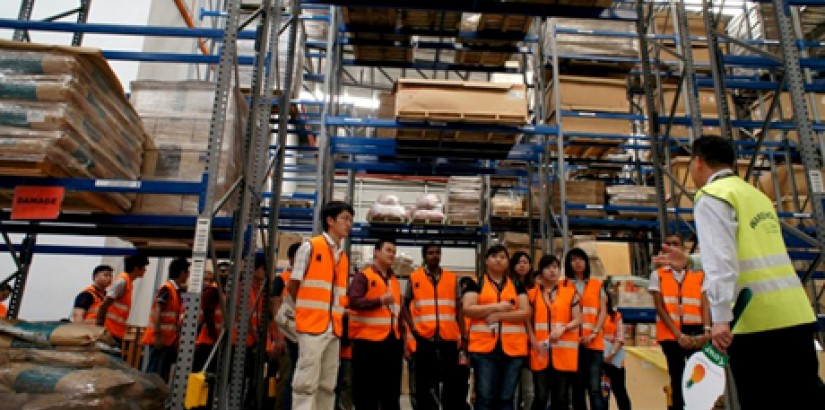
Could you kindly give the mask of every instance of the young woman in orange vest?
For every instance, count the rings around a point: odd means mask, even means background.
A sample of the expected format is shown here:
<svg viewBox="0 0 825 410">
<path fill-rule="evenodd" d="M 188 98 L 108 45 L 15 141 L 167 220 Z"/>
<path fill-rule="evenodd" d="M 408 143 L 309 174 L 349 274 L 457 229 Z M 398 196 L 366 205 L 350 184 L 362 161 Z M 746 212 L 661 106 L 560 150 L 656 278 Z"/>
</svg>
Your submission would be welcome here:
<svg viewBox="0 0 825 410">
<path fill-rule="evenodd" d="M 703 292 L 704 272 L 689 269 L 675 270 L 668 266 L 662 266 L 652 272 L 649 281 L 648 290 L 653 297 L 657 313 L 656 330 L 656 338 L 666 358 L 670 378 L 672 410 L 680 410 L 684 408 L 684 401 L 681 388 L 684 369 L 687 359 L 710 339 L 710 322 L 709 305 Z M 672 235 L 665 238 L 664 245 L 683 248 L 682 237 Z"/>
<path fill-rule="evenodd" d="M 534 287 L 534 275 L 532 258 L 525 252 L 521 251 L 517 251 L 511 255 L 510 262 L 510 277 L 522 284 L 528 292 Z M 532 374 L 528 362 L 525 362 L 521 374 L 520 384 L 517 392 L 516 405 L 517 409 L 526 410 L 531 408 L 534 396 Z"/>
<path fill-rule="evenodd" d="M 606 315 L 606 293 L 603 288 L 601 280 L 590 277 L 590 265 L 588 256 L 581 248 L 573 248 L 566 254 L 564 267 L 566 277 L 565 286 L 574 287 L 581 296 L 582 320 L 578 362 L 578 370 L 579 376 L 574 380 L 572 405 L 575 410 L 586 410 L 586 396 L 589 401 L 591 410 L 601 410 L 606 409 L 606 404 L 601 394 L 601 370 L 603 358 L 603 337 L 602 332 Z"/>
<path fill-rule="evenodd" d="M 529 332 L 531 349 L 530 354 L 530 368 L 533 372 L 535 397 L 532 406 L 532 410 L 545 410 L 548 405 L 548 399 L 553 408 L 568 409 L 570 390 L 578 368 L 579 327 L 581 318 L 579 294 L 571 287 L 561 286 L 562 280 L 560 261 L 554 255 L 546 255 L 541 258 L 538 268 L 537 285 L 527 293 L 533 310 Z"/>
<path fill-rule="evenodd" d="M 157 373 L 168 383 L 171 367 L 177 356 L 181 314 L 183 313 L 183 303 L 181 298 L 182 288 L 187 282 L 189 275 L 189 262 L 184 258 L 176 258 L 170 264 L 168 270 L 168 280 L 157 292 L 153 306 L 149 324 L 143 337 L 142 344 L 149 347 L 148 356 L 147 373 Z"/>
<path fill-rule="evenodd" d="M 375 246 L 373 264 L 354 276 L 347 293 L 349 304 L 349 334 L 353 344 L 352 368 L 353 372 L 353 395 L 355 408 L 359 410 L 400 410 L 402 364 L 403 360 L 403 337 L 399 323 L 401 300 L 400 284 L 391 267 L 395 260 L 396 249 L 393 240 L 381 239 Z"/>
<path fill-rule="evenodd" d="M 612 391 L 617 404 L 618 410 L 631 410 L 631 402 L 626 387 L 626 375 L 623 358 L 624 328 L 621 313 L 616 310 L 614 306 L 611 294 L 607 292 L 607 315 L 604 327 L 604 338 L 605 344 L 603 370 L 610 383 L 610 391 Z M 606 402 L 610 400 L 607 397 Z"/>
<path fill-rule="evenodd" d="M 525 323 L 529 318 L 531 312 L 527 295 L 523 285 L 508 278 L 509 260 L 508 250 L 502 245 L 494 245 L 487 251 L 485 260 L 486 272 L 479 278 L 478 283 L 463 284 L 463 310 L 465 317 L 470 320 L 468 348 L 475 377 L 475 410 L 512 410 L 514 406 L 514 398 L 522 365 L 528 354 L 528 336 Z"/>
<path fill-rule="evenodd" d="M 105 326 L 115 340 L 116 345 L 120 346 L 126 331 L 127 322 L 131 308 L 132 301 L 133 283 L 136 279 L 142 278 L 146 271 L 146 267 L 149 263 L 148 257 L 140 254 L 124 257 L 124 272 L 117 276 L 106 291 L 106 298 L 99 308 L 96 326 Z"/>
<path fill-rule="evenodd" d="M 112 283 L 113 269 L 110 265 L 98 265 L 93 271 L 93 283 L 88 286 L 76 296 L 74 303 L 72 314 L 72 322 L 77 323 L 83 323 L 91 325 L 95 325 L 99 313 L 99 309 L 106 297 L 106 288 Z"/>
</svg>

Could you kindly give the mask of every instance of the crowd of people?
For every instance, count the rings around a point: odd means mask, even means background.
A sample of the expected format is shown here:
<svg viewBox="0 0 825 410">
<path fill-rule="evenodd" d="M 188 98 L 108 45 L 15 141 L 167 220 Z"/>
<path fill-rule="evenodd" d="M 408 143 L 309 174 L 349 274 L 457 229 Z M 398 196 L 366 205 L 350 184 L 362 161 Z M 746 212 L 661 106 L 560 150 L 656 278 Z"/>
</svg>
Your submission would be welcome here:
<svg viewBox="0 0 825 410">
<path fill-rule="evenodd" d="M 480 276 L 463 277 L 442 267 L 441 245 L 433 243 L 421 247 L 423 262 L 403 285 L 392 269 L 396 253 L 396 242 L 385 237 L 376 241 L 371 264 L 352 276 L 342 244 L 352 228 L 354 210 L 348 203 L 332 201 L 321 210 L 324 233 L 287 249 L 291 267 L 267 282 L 264 259 L 257 257 L 252 282 L 250 331 L 245 342 L 251 353 L 262 347 L 269 361 L 266 374 L 274 408 L 303 410 L 340 409 L 400 409 L 402 366 L 408 362 L 412 405 L 417 410 L 446 409 L 607 409 L 611 391 L 619 410 L 632 408 L 625 384 L 623 321 L 603 280 L 591 276 L 590 258 L 581 248 L 572 248 L 561 259 L 549 254 L 534 262 L 526 253 L 511 254 L 500 244 L 487 248 Z M 754 356 L 769 344 L 779 349 L 773 358 L 760 358 L 758 366 L 768 366 L 786 389 L 781 401 L 812 399 L 818 381 L 812 333 L 814 316 L 784 247 L 771 202 L 729 171 L 735 158 L 729 142 L 715 136 L 696 140 L 692 171 L 700 190 L 696 219 L 703 255 L 687 256 L 679 236 L 666 237 L 648 285 L 657 310 L 656 337 L 666 357 L 671 383 L 671 409 L 683 409 L 682 375 L 687 357 L 708 343 L 729 354 L 743 410 L 772 402 L 763 369 L 755 369 Z M 133 280 L 142 277 L 149 260 L 139 255 L 125 258 L 123 272 L 113 279 L 113 268 L 103 265 L 93 271 L 93 283 L 77 296 L 72 320 L 106 327 L 115 338 L 122 341 L 131 304 Z M 148 370 L 167 377 L 176 354 L 182 289 L 188 278 L 189 262 L 177 258 L 169 265 L 169 279 L 156 293 L 143 345 L 148 346 Z M 218 266 L 218 281 L 207 272 L 201 303 L 201 314 L 194 368 L 200 371 L 221 334 L 225 301 L 220 287 L 226 284 L 229 264 Z M 259 344 L 258 328 L 264 315 L 271 315 L 273 324 Z M 271 283 L 270 300 L 263 300 L 265 283 Z M 249 374 L 249 386 L 265 382 Z M 249 354 L 248 367 L 255 368 L 254 356 Z M 230 343 L 239 343 L 233 333 Z"/>
</svg>

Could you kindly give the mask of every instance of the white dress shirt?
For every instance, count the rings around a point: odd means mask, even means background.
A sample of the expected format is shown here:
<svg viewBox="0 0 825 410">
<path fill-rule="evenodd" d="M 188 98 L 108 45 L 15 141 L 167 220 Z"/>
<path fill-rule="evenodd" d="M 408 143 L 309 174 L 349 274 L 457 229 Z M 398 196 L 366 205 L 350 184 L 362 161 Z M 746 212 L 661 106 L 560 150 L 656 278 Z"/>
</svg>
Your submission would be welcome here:
<svg viewBox="0 0 825 410">
<path fill-rule="evenodd" d="M 703 289 L 706 293 L 710 306 L 710 312 L 713 323 L 730 323 L 733 319 L 732 307 L 738 274 L 738 258 L 737 233 L 738 225 L 736 212 L 728 203 L 708 195 L 702 195 L 694 206 L 694 216 L 701 253 L 698 257 L 691 258 L 695 270 L 702 269 L 705 273 Z M 728 168 L 712 174 L 708 180 L 708 184 L 719 178 L 732 175 L 732 171 Z"/>
</svg>

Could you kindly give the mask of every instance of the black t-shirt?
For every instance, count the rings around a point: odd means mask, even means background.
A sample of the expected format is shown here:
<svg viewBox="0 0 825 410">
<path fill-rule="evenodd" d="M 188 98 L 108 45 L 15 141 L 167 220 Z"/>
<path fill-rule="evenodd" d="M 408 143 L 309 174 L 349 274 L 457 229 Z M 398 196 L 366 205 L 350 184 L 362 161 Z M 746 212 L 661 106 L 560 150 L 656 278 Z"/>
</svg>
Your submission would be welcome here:
<svg viewBox="0 0 825 410">
<path fill-rule="evenodd" d="M 88 311 L 91 307 L 94 302 L 94 296 L 86 291 L 81 291 L 76 297 L 74 304 L 74 308 L 82 309 Z"/>
<path fill-rule="evenodd" d="M 280 276 L 278 276 L 273 280 L 272 289 L 272 297 L 281 297 L 286 286 L 283 280 Z"/>
</svg>

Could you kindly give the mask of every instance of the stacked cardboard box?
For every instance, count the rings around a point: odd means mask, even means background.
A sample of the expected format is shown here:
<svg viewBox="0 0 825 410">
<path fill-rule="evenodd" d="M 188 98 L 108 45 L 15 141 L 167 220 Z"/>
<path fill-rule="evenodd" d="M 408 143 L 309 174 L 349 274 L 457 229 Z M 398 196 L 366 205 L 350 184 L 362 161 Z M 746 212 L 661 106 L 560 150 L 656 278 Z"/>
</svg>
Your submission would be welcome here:
<svg viewBox="0 0 825 410">
<path fill-rule="evenodd" d="M 142 173 L 142 179 L 173 181 L 202 181 L 209 150 L 210 125 L 215 89 L 215 83 L 196 81 L 172 82 L 138 81 L 132 83 L 131 99 L 156 147 L 146 151 Z M 221 161 L 212 161 L 210 172 L 216 172 L 218 182 L 216 195 L 219 199 L 238 178 L 243 164 L 241 157 L 242 143 L 246 119 L 247 107 L 238 90 L 234 90 L 227 105 L 225 129 L 220 148 Z M 147 194 L 140 195 L 131 213 L 146 214 L 194 215 L 198 213 L 198 196 L 186 195 L 162 195 Z M 231 200 L 224 209 L 232 209 L 234 204 Z"/>
<path fill-rule="evenodd" d="M 825 94 L 821 93 L 812 93 L 807 95 L 808 116 L 812 121 L 825 119 Z M 780 94 L 779 106 L 775 111 L 771 119 L 774 121 L 792 122 L 795 117 L 789 93 L 785 92 Z M 761 99 L 754 102 L 751 106 L 751 119 L 760 121 L 765 119 L 768 109 L 773 98 L 774 93 L 766 93 Z M 784 138 L 782 130 L 774 129 L 770 129 L 767 140 L 776 141 L 782 141 Z M 792 142 L 798 143 L 799 140 L 797 132 L 789 129 L 784 135 L 787 135 L 787 139 Z"/>
<path fill-rule="evenodd" d="M 0 154 L 0 174 L 16 176 L 43 176 L 134 180 L 139 176 L 144 142 L 147 137 L 138 117 L 125 97 L 120 83 L 99 51 L 94 49 L 40 45 L 36 44 L 0 41 L 0 145 L 4 146 Z M 74 209 L 121 213 L 131 206 L 134 194 L 98 193 L 69 193 L 62 209 Z M 12 194 L 3 193 L 4 200 Z"/>
<path fill-rule="evenodd" d="M 803 164 L 792 164 L 790 167 L 793 173 L 793 181 L 791 181 L 789 167 L 787 164 L 776 164 L 776 179 L 770 170 L 766 170 L 762 171 L 759 177 L 758 184 L 759 189 L 771 199 L 775 201 L 777 198 L 777 189 L 779 193 L 779 199 L 793 194 L 793 186 L 795 185 L 797 195 L 807 195 L 809 190 Z"/>
<path fill-rule="evenodd" d="M 524 216 L 524 200 L 521 196 L 517 196 L 512 194 L 498 194 L 490 199 L 492 210 L 492 215 L 497 216 Z"/>
<path fill-rule="evenodd" d="M 618 280 L 616 287 L 616 306 L 620 307 L 637 308 L 653 308 L 654 306 L 652 295 L 647 291 L 646 284 L 633 279 L 629 279 L 625 280 Z"/>
<path fill-rule="evenodd" d="M 568 33 L 557 33 L 556 38 L 556 47 L 554 51 L 552 41 L 545 41 L 545 55 L 552 55 L 555 50 L 561 55 L 588 56 L 602 56 L 632 58 L 638 58 L 639 50 L 639 43 L 637 37 L 627 36 L 601 36 L 588 34 Z M 574 29 L 585 33 L 597 31 L 601 32 L 632 33 L 636 32 L 635 22 L 615 21 L 596 19 L 554 18 L 557 29 Z M 546 24 L 545 29 L 545 38 L 550 38 L 551 24 Z"/>
<path fill-rule="evenodd" d="M 656 187 L 629 185 L 613 185 L 606 188 L 609 199 L 609 204 L 619 206 L 650 207 L 656 208 L 657 204 Z M 622 210 L 617 212 L 621 216 L 654 219 L 658 216 L 656 212 L 628 210 Z"/>
<path fill-rule="evenodd" d="M 696 70 L 705 70 L 709 69 L 709 50 L 705 43 L 697 41 L 691 41 L 691 50 Z M 655 16 L 655 34 L 671 36 L 675 36 L 674 23 L 674 19 L 672 13 L 663 13 Z M 704 19 L 701 14 L 696 13 L 689 15 L 687 20 L 688 30 L 688 36 L 693 37 L 706 37 Z M 673 65 L 681 63 L 681 60 L 670 53 L 662 51 L 659 56 L 663 63 Z M 672 40 L 665 40 L 664 43 L 667 48 L 678 54 L 675 44 Z"/>
<path fill-rule="evenodd" d="M 605 185 L 604 181 L 592 180 L 577 180 L 566 182 L 567 203 L 604 206 L 605 202 Z M 600 218 L 605 216 L 605 211 L 601 209 L 570 209 L 567 216 L 579 217 Z M 560 185 L 557 181 L 553 186 L 552 193 L 552 206 L 554 214 L 559 215 L 561 211 L 561 198 Z"/>
<path fill-rule="evenodd" d="M 383 93 L 379 95 L 379 107 L 376 117 L 382 119 L 394 119 L 395 115 L 395 96 L 390 93 Z M 396 130 L 392 128 L 375 128 L 375 136 L 379 138 L 395 138 L 396 134 Z"/>
<path fill-rule="evenodd" d="M 447 209 L 446 216 L 448 224 L 457 225 L 479 225 L 481 222 L 482 208 L 482 199 L 484 194 L 483 183 L 481 177 L 458 177 L 454 176 L 449 178 L 447 185 Z"/>
</svg>

